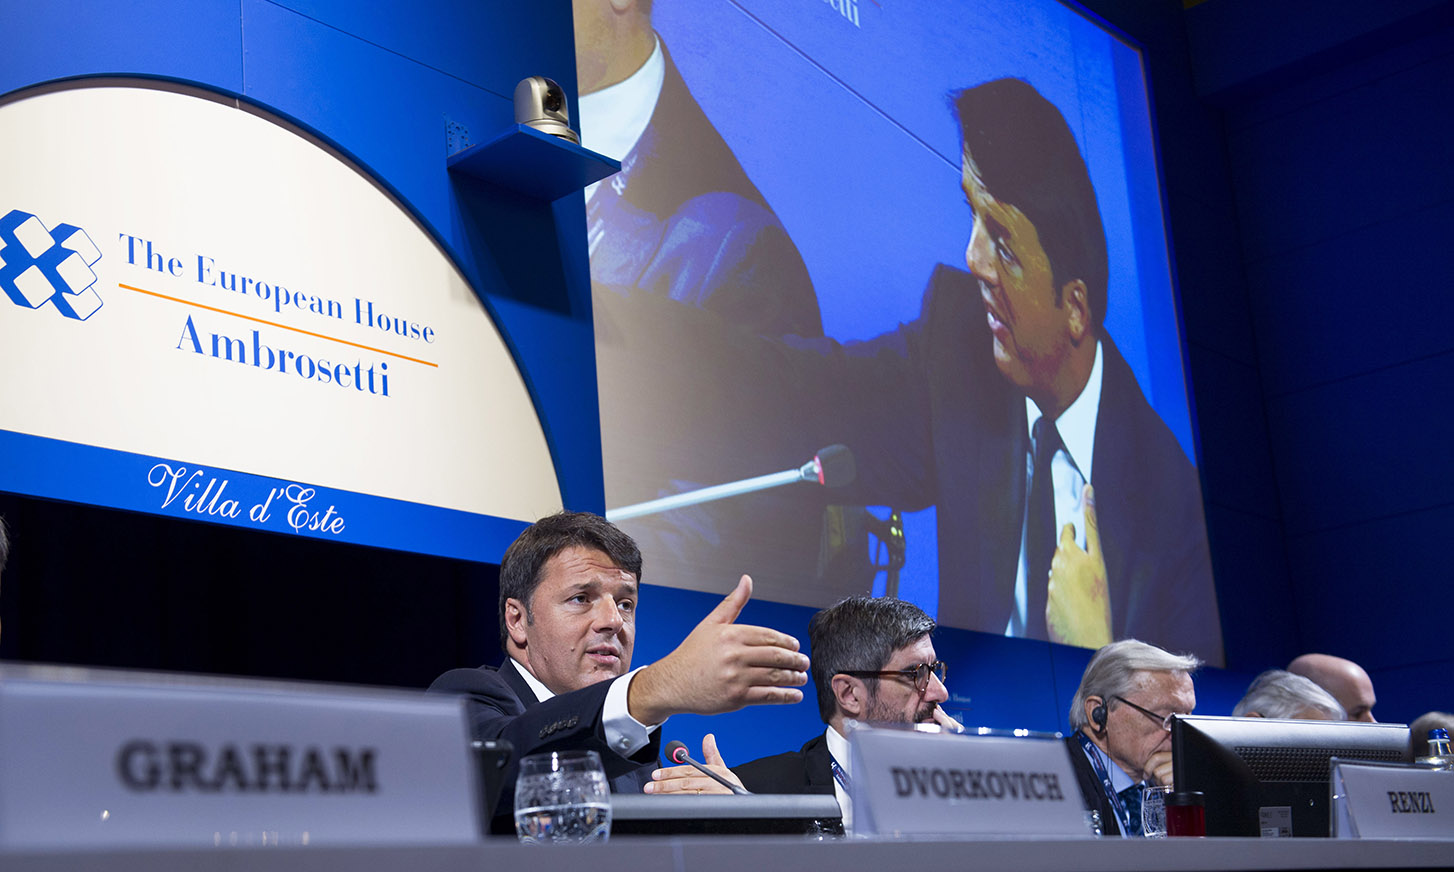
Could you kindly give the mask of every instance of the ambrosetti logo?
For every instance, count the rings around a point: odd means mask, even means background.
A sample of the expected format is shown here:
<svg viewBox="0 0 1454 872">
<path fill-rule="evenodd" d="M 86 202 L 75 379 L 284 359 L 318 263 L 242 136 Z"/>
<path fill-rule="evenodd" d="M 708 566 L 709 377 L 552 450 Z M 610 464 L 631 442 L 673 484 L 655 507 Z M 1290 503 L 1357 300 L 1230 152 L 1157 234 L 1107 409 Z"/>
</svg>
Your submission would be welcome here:
<svg viewBox="0 0 1454 872">
<path fill-rule="evenodd" d="M 98 279 L 92 268 L 101 258 L 101 254 L 84 230 L 74 225 L 60 223 L 51 231 L 36 215 L 16 209 L 0 218 L 0 287 L 15 305 L 37 310 L 49 302 L 65 317 L 84 322 L 104 305 L 95 288 Z"/>
</svg>

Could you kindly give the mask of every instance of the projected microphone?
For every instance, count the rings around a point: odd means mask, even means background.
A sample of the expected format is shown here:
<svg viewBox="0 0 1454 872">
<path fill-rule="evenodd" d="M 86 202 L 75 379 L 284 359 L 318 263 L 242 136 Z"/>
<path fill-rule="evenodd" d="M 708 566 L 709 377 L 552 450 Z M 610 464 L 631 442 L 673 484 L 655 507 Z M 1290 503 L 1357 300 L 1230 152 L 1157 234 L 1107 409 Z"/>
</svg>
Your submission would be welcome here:
<svg viewBox="0 0 1454 872">
<path fill-rule="evenodd" d="M 686 745 L 680 741 L 675 740 L 667 744 L 665 751 L 667 758 L 672 762 L 679 765 L 690 765 L 729 789 L 733 793 L 737 795 L 750 795 L 751 792 L 740 786 L 735 785 L 690 757 Z"/>
<path fill-rule="evenodd" d="M 852 483 L 856 476 L 856 465 L 851 451 L 847 446 L 836 444 L 822 448 L 812 460 L 798 468 L 700 489 L 606 511 L 608 521 L 616 522 L 804 481 L 814 482 L 832 488 L 842 487 Z"/>
</svg>

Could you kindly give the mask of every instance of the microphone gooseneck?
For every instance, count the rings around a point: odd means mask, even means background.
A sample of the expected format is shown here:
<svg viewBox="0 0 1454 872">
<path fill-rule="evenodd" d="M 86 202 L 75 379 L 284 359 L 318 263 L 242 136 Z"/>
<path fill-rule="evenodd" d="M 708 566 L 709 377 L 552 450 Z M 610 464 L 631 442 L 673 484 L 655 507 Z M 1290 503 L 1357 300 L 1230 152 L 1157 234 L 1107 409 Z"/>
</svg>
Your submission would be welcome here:
<svg viewBox="0 0 1454 872">
<path fill-rule="evenodd" d="M 737 795 L 750 795 L 751 792 L 742 787 L 735 785 L 690 757 L 687 747 L 684 743 L 674 740 L 666 745 L 664 752 L 668 760 L 679 765 L 689 765 L 726 787 L 733 793 Z"/>
</svg>

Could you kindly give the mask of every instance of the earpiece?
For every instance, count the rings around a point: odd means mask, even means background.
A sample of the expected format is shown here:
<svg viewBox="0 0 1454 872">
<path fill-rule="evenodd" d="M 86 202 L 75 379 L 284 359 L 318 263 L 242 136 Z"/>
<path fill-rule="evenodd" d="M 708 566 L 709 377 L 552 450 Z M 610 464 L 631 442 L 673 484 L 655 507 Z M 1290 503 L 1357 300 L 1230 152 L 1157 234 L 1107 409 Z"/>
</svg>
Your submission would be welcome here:
<svg viewBox="0 0 1454 872">
<path fill-rule="evenodd" d="M 1105 729 L 1108 715 L 1106 704 L 1102 701 L 1093 709 L 1090 716 L 1098 731 Z"/>
</svg>

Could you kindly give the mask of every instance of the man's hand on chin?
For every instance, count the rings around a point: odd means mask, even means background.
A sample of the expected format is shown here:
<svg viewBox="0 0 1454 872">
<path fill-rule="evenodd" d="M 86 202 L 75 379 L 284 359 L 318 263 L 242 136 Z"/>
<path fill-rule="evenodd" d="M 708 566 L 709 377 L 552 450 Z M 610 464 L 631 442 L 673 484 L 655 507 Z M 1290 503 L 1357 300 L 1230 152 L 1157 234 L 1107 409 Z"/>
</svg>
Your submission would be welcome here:
<svg viewBox="0 0 1454 872">
<path fill-rule="evenodd" d="M 634 675 L 628 693 L 628 711 L 639 723 L 657 725 L 674 713 L 716 714 L 734 711 L 751 704 L 788 704 L 802 701 L 802 692 L 796 688 L 806 684 L 809 661 L 794 637 L 769 628 L 734 623 L 752 594 L 751 578 L 743 575 L 734 591 L 703 619 L 671 654 Z"/>
<path fill-rule="evenodd" d="M 1173 786 L 1173 756 L 1171 750 L 1161 750 L 1153 753 L 1145 764 L 1145 780 L 1150 784 L 1165 786 Z"/>
<path fill-rule="evenodd" d="M 1099 648 L 1112 642 L 1111 619 L 1105 563 L 1100 544 L 1093 489 L 1087 484 L 1084 493 L 1087 549 L 1082 551 L 1075 541 L 1073 524 L 1063 526 L 1059 544 L 1053 557 L 1047 592 L 1046 619 L 1050 641 L 1089 648 Z"/>
</svg>

